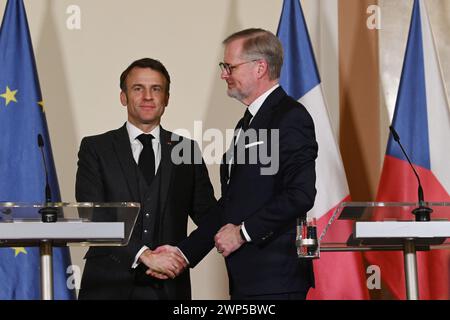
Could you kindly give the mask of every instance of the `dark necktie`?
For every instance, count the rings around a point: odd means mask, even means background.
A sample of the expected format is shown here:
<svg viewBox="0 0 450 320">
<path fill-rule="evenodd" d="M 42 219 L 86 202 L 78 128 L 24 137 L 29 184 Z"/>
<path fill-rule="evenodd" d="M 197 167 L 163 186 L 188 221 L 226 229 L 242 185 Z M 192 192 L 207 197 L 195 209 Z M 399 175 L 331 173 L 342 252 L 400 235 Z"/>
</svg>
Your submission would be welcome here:
<svg viewBox="0 0 450 320">
<path fill-rule="evenodd" d="M 241 130 L 242 130 L 239 134 L 239 138 L 236 142 L 236 135 L 234 140 L 233 141 L 233 150 L 234 148 L 233 157 L 233 162 L 231 166 L 231 174 L 234 170 L 236 165 L 238 161 L 238 154 L 239 150 L 244 151 L 238 148 L 238 143 L 242 143 L 242 141 L 245 131 L 248 130 L 250 122 L 253 116 L 247 108 L 243 116 L 240 121 L 242 125 L 241 126 Z"/>
<path fill-rule="evenodd" d="M 245 113 L 242 119 L 242 127 L 241 127 L 243 131 L 246 131 L 248 129 L 251 119 L 253 116 L 247 108 L 245 112 Z"/>
<path fill-rule="evenodd" d="M 150 186 L 155 175 L 155 157 L 152 145 L 152 140 L 154 139 L 153 135 L 149 134 L 140 134 L 137 138 L 143 145 L 143 149 L 140 154 L 138 162 L 138 165 L 148 185 Z"/>
</svg>

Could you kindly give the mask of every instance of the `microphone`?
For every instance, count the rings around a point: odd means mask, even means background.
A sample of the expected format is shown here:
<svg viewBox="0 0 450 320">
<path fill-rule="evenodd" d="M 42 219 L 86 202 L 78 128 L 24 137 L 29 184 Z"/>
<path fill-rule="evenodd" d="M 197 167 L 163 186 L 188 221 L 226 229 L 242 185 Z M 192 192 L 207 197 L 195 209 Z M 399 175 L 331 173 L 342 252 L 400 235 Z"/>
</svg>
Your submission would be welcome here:
<svg viewBox="0 0 450 320">
<path fill-rule="evenodd" d="M 392 125 L 389 128 L 394 140 L 395 140 L 400 147 L 403 154 L 406 158 L 416 177 L 418 184 L 418 197 L 419 207 L 413 210 L 413 213 L 416 217 L 416 221 L 430 221 L 430 214 L 433 210 L 430 208 L 425 206 L 424 195 L 423 189 L 421 183 L 420 178 L 409 158 L 400 141 L 400 137 Z"/>
<path fill-rule="evenodd" d="M 51 190 L 49 182 L 48 173 L 45 156 L 44 151 L 44 140 L 41 134 L 38 134 L 37 137 L 38 147 L 40 148 L 41 152 L 44 169 L 45 175 L 46 184 L 45 185 L 45 198 L 46 203 L 48 203 L 52 202 Z M 40 209 L 39 212 L 42 216 L 42 221 L 45 222 L 56 222 L 57 218 L 57 212 L 55 208 L 46 206 Z"/>
<path fill-rule="evenodd" d="M 42 158 L 44 167 L 46 183 L 45 188 L 45 196 L 46 202 L 51 202 L 51 191 L 49 183 L 47 166 L 46 163 L 46 161 L 44 153 L 44 142 L 43 138 L 41 134 L 38 134 L 37 138 L 38 140 L 38 145 L 41 151 Z"/>
</svg>

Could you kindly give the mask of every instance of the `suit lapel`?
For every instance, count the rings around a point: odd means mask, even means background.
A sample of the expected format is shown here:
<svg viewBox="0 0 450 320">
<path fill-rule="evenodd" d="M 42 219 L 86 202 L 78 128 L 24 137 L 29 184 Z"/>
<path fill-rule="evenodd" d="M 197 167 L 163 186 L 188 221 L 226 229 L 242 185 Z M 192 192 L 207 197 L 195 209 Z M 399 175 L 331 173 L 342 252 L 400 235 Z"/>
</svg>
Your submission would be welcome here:
<svg viewBox="0 0 450 320">
<path fill-rule="evenodd" d="M 276 107 L 280 102 L 286 95 L 285 91 L 280 86 L 276 89 L 268 96 L 264 102 L 251 122 L 249 128 L 258 129 L 268 129 L 268 124 L 272 117 L 272 113 Z"/>
<path fill-rule="evenodd" d="M 130 193 L 135 201 L 139 201 L 141 199 L 139 191 L 138 178 L 138 168 L 134 159 L 132 153 L 129 137 L 128 133 L 126 129 L 126 125 L 122 126 L 122 127 L 115 131 L 114 137 L 113 144 L 117 158 L 118 158 L 129 189 Z"/>
<path fill-rule="evenodd" d="M 249 129 L 255 129 L 253 130 L 264 129 L 269 129 L 269 125 L 272 118 L 272 114 L 275 109 L 279 104 L 282 99 L 287 95 L 280 85 L 267 97 L 249 125 Z M 222 190 L 227 187 L 227 183 L 229 179 L 228 170 L 228 165 L 224 161 L 228 159 L 224 154 L 220 170 L 221 178 Z M 237 129 L 242 126 L 241 119 L 236 127 L 235 132 L 235 137 L 238 131 Z M 236 174 L 235 170 L 239 170 L 239 166 L 234 166 L 231 175 Z M 257 137 L 259 134 L 257 131 Z M 233 144 L 235 141 L 233 139 Z M 234 147 L 232 145 L 230 148 Z M 228 149 L 227 153 L 230 151 Z"/>
<path fill-rule="evenodd" d="M 161 176 L 160 191 L 160 209 L 161 215 L 164 211 L 168 194 L 169 187 L 171 182 L 171 178 L 173 166 L 173 163 L 171 159 L 171 154 L 174 143 L 171 138 L 171 133 L 165 130 L 161 126 L 160 132 L 161 154 L 161 161 L 159 167 L 160 172 Z"/>
</svg>

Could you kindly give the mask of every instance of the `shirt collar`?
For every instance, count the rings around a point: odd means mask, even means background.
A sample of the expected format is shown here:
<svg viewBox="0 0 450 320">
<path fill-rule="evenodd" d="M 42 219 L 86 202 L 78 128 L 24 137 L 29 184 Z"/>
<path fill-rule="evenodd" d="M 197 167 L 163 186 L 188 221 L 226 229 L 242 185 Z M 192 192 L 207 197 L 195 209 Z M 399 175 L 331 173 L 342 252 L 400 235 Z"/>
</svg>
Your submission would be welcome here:
<svg viewBox="0 0 450 320">
<path fill-rule="evenodd" d="M 131 122 L 127 121 L 126 126 L 130 140 L 130 143 L 133 143 L 139 135 L 144 133 L 145 134 L 142 130 L 138 128 L 134 125 Z M 154 140 L 158 142 L 159 144 L 160 138 L 160 125 L 158 125 L 150 132 L 146 134 L 152 134 L 154 138 Z"/>
<path fill-rule="evenodd" d="M 248 107 L 249 112 L 251 113 L 253 117 L 254 117 L 264 102 L 267 98 L 274 90 L 280 86 L 278 83 L 271 88 L 265 92 L 250 104 Z"/>
</svg>

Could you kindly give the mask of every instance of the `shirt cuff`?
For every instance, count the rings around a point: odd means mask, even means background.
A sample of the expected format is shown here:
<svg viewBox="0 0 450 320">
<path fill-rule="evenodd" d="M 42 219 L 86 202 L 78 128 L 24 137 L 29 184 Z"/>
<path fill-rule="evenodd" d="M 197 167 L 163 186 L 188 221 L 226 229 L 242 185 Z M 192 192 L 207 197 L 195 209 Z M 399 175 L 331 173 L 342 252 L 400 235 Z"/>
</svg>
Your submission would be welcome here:
<svg viewBox="0 0 450 320">
<path fill-rule="evenodd" d="M 177 247 L 175 247 L 184 259 L 186 262 L 188 266 L 190 264 L 189 261 L 182 251 Z"/>
<path fill-rule="evenodd" d="M 246 230 L 244 222 L 242 222 L 241 227 L 241 229 L 245 237 L 245 239 L 247 242 L 251 242 L 251 239 L 249 235 Z"/>
<path fill-rule="evenodd" d="M 139 259 L 140 256 L 145 250 L 150 249 L 146 246 L 143 246 L 138 252 L 136 255 L 131 268 L 134 269 L 140 264 Z"/>
</svg>

